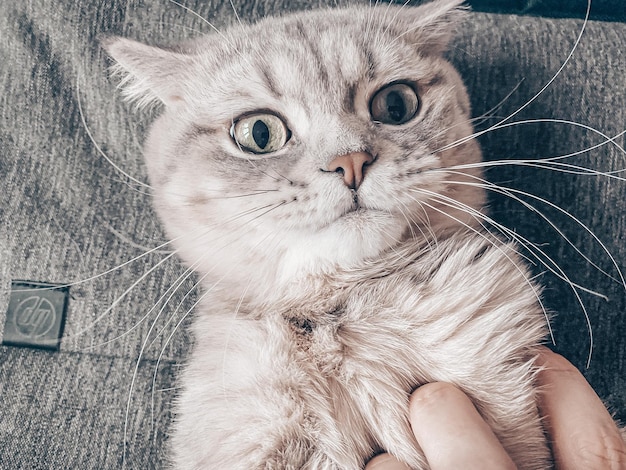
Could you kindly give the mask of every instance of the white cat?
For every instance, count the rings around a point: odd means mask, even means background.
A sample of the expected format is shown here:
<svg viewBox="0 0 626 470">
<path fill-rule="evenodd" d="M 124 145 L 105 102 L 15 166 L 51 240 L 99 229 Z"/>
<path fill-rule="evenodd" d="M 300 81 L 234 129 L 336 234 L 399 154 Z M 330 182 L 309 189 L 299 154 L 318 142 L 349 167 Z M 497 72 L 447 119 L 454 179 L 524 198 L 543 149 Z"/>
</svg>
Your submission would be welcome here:
<svg viewBox="0 0 626 470">
<path fill-rule="evenodd" d="M 382 448 L 416 469 L 428 468 L 421 451 L 415 446 L 408 421 L 408 397 L 415 386 L 432 381 L 452 382 L 468 394 L 520 469 L 549 469 L 550 455 L 535 403 L 533 359 L 547 332 L 539 291 L 512 244 L 483 229 L 485 197 L 479 169 L 450 170 L 456 165 L 481 161 L 480 149 L 473 139 L 468 97 L 460 77 L 442 55 L 463 9 L 460 0 L 442 0 L 414 8 L 389 6 L 330 9 L 265 19 L 251 26 L 238 26 L 173 49 L 162 49 L 115 37 L 105 44 L 123 77 L 126 96 L 142 105 L 162 102 L 166 108 L 151 129 L 144 150 L 157 210 L 181 257 L 201 276 L 205 289 L 194 319 L 195 348 L 183 375 L 171 447 L 176 469 L 359 469 Z"/>
</svg>

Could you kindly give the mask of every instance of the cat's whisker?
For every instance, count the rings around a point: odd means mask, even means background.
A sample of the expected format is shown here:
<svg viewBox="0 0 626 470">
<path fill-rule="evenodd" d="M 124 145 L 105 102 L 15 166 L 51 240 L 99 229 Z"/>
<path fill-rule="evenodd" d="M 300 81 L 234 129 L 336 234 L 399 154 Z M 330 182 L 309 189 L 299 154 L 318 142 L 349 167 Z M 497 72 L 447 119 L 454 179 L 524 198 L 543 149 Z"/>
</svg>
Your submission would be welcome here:
<svg viewBox="0 0 626 470">
<path fill-rule="evenodd" d="M 151 189 L 151 186 L 135 178 L 126 172 L 113 161 L 102 149 L 93 136 L 87 124 L 82 106 L 80 92 L 80 87 L 81 77 L 79 73 L 76 83 L 76 98 L 78 110 L 82 125 L 87 135 L 97 151 L 114 169 L 126 178 L 142 187 Z M 128 181 L 124 181 L 129 185 Z"/>
<path fill-rule="evenodd" d="M 380 0 L 376 0 L 372 5 L 372 1 L 370 0 L 369 5 L 370 8 L 368 13 L 367 18 L 366 24 L 364 29 L 365 33 L 365 37 L 369 37 L 374 31 L 374 23 L 377 11 L 376 10 L 380 3 Z M 375 42 L 378 38 L 378 35 L 374 38 Z M 389 7 L 389 2 L 387 6 Z M 385 12 L 387 12 L 388 8 Z"/>
<path fill-rule="evenodd" d="M 509 121 L 536 100 L 557 78 L 568 64 L 579 44 L 588 23 L 591 6 L 591 0 L 587 0 L 587 9 L 583 23 L 573 46 L 569 53 L 557 71 L 544 85 L 539 91 L 522 105 L 498 123 L 491 126 L 485 130 L 474 133 L 471 137 L 467 138 L 459 139 L 458 146 L 473 138 L 478 137 L 494 130 L 506 127 Z"/>
<path fill-rule="evenodd" d="M 186 300 L 198 287 L 205 278 L 213 272 L 211 269 L 191 286 L 180 300 L 176 308 L 169 317 L 167 321 L 160 331 L 155 334 L 153 339 L 145 349 L 151 348 L 155 342 L 163 333 L 173 320 L 183 304 Z M 146 343 L 149 338 L 158 320 L 172 299 L 174 295 L 187 279 L 195 273 L 195 268 L 198 267 L 205 258 L 206 254 L 198 259 L 185 275 L 176 288 L 165 301 L 157 314 L 149 331 L 146 335 Z M 156 382 L 159 368 L 161 355 L 165 350 L 166 344 L 162 349 L 159 357 L 159 361 L 155 364 L 155 368 L 152 381 L 151 394 L 151 422 L 154 423 L 155 395 Z M 144 350 L 145 342 L 142 346 L 142 351 Z"/>
<path fill-rule="evenodd" d="M 177 290 L 189 276 L 193 275 L 193 271 L 203 260 L 205 256 L 201 256 L 187 271 L 187 273 L 176 289 L 172 290 L 170 295 L 157 314 L 143 340 L 138 356 L 135 362 L 135 366 L 130 385 L 126 409 L 123 436 L 123 462 L 125 462 L 126 456 L 126 447 L 128 439 L 128 423 L 133 392 L 141 361 L 144 354 L 149 345 L 150 338 L 160 316 Z M 151 409 L 152 417 L 151 422 L 154 423 L 154 392 L 156 384 L 156 379 L 161 360 L 167 345 L 173 334 L 172 334 L 165 343 L 162 348 L 155 365 L 155 371 L 153 375 L 151 398 Z M 198 284 L 213 272 L 209 271 L 188 291 L 180 302 L 179 307 Z M 183 317 L 179 322 L 172 333 L 174 333 L 198 302 L 195 302 L 192 307 Z M 216 284 L 221 283 L 221 278 Z M 173 317 L 170 317 L 169 323 Z M 160 298 L 156 305 L 160 302 Z"/>
<path fill-rule="evenodd" d="M 558 164 L 559 161 L 583 154 L 594 150 L 608 144 L 613 144 L 622 153 L 626 155 L 626 150 L 615 141 L 626 134 L 626 129 L 620 132 L 614 136 L 610 137 L 599 131 L 588 126 L 578 123 L 569 121 L 565 121 L 565 123 L 579 126 L 592 131 L 602 136 L 605 140 L 594 145 L 568 154 L 538 159 L 509 159 L 486 161 L 456 165 L 447 168 L 456 169 L 483 168 L 493 166 L 500 166 L 529 164 L 550 163 Z M 612 172 L 597 172 L 597 174 L 607 176 L 625 171 L 626 170 L 619 170 Z M 519 121 L 520 123 L 555 122 L 552 120 L 530 120 L 525 122 Z M 593 175 L 598 170 L 588 169 Z M 517 123 L 508 123 L 507 126 L 516 125 Z M 431 171 L 437 171 L 436 168 Z M 578 167 L 579 169 L 585 167 Z"/>
<path fill-rule="evenodd" d="M 262 190 L 254 190 L 250 192 L 241 194 L 216 196 L 206 197 L 206 201 L 212 200 L 216 200 L 237 199 L 242 198 L 253 197 L 280 191 L 279 189 L 274 189 Z M 190 202 L 183 205 L 191 206 L 195 205 Z M 214 192 L 223 193 L 223 190 L 215 190 Z"/>
<path fill-rule="evenodd" d="M 514 88 L 509 91 L 503 99 L 490 109 L 485 112 L 481 115 L 471 120 L 471 121 L 475 126 L 479 126 L 484 122 L 491 119 L 495 118 L 494 114 L 499 111 L 510 98 L 515 94 L 522 84 L 526 78 L 522 78 L 515 86 Z M 459 123 L 454 126 L 460 125 Z"/>
<path fill-rule="evenodd" d="M 251 69 L 255 69 L 253 65 L 248 59 L 235 45 L 231 39 L 219 30 L 215 25 L 192 9 L 175 0 L 167 0 L 170 2 L 181 8 L 197 18 L 212 29 L 215 33 L 221 37 L 225 42 L 242 60 L 246 62 Z"/>
<path fill-rule="evenodd" d="M 378 36 L 380 38 L 387 35 L 391 26 L 396 23 L 396 20 L 401 13 L 409 4 L 411 0 L 405 0 L 404 2 L 396 12 L 391 20 L 392 21 L 387 21 L 387 25 L 381 34 L 380 32 Z M 385 20 L 390 8 L 393 4 L 393 0 L 389 0 L 385 14 Z M 389 47 L 393 47 L 393 43 Z"/>
<path fill-rule="evenodd" d="M 549 118 L 543 118 L 541 119 L 531 119 L 504 123 L 495 125 L 485 130 L 476 132 L 468 136 L 445 145 L 434 152 L 437 153 L 448 150 L 463 144 L 477 137 L 484 135 L 485 133 L 514 126 L 529 124 L 546 123 L 555 123 L 569 125 L 582 128 L 592 132 L 600 136 L 605 140 L 585 150 L 575 152 L 571 155 L 578 155 L 587 151 L 595 149 L 607 144 L 612 143 L 621 153 L 626 154 L 626 150 L 615 141 L 626 133 L 626 130 L 622 131 L 612 138 L 599 130 L 588 125 L 574 121 L 561 119 Z M 550 157 L 550 159 L 561 159 L 569 157 L 569 154 L 564 156 Z"/>
<path fill-rule="evenodd" d="M 274 168 L 273 169 L 274 173 L 280 178 L 285 181 L 292 185 L 295 183 L 293 181 L 279 172 Z"/>
<path fill-rule="evenodd" d="M 112 311 L 131 291 L 151 274 L 160 266 L 173 257 L 176 253 L 176 250 L 166 256 L 145 272 L 128 288 L 119 296 L 99 315 L 86 326 L 78 331 L 70 335 L 64 337 L 65 340 L 76 338 L 89 331 Z"/>
<path fill-rule="evenodd" d="M 286 205 L 293 203 L 295 201 L 291 200 L 293 201 L 282 201 L 279 203 L 274 205 L 264 212 L 256 216 L 250 221 L 248 222 L 251 222 L 283 206 Z"/>
<path fill-rule="evenodd" d="M 516 110 L 498 124 L 500 126 L 508 121 L 518 114 L 536 100 L 557 78 L 565 68 L 570 61 L 579 45 L 588 23 L 591 9 L 592 0 L 587 0 L 587 6 L 583 23 L 574 44 L 569 53 L 557 71 L 547 83 L 531 98 L 523 105 Z"/>
<path fill-rule="evenodd" d="M 433 240 L 435 245 L 435 249 L 439 249 L 438 237 L 432 226 L 432 224 L 428 212 L 424 206 L 417 201 L 419 206 L 420 210 L 423 211 L 424 219 L 420 218 L 430 237 L 425 237 L 428 242 L 430 248 L 431 245 L 431 240 Z"/>
<path fill-rule="evenodd" d="M 97 274 L 75 281 L 54 286 L 55 287 L 43 287 L 39 289 L 43 291 L 70 287 L 91 282 L 112 273 L 125 267 L 141 259 L 154 253 L 164 253 L 163 248 L 175 242 L 182 237 L 175 239 L 169 240 L 143 253 L 120 264 L 114 267 Z M 16 292 L 23 292 L 24 290 L 16 289 L 12 291 Z"/>
<path fill-rule="evenodd" d="M 455 174 L 462 176 L 469 176 L 478 181 L 477 183 L 466 181 L 449 181 L 449 183 L 483 188 L 506 196 L 516 201 L 532 212 L 537 214 L 551 226 L 566 243 L 572 247 L 583 259 L 600 272 L 609 278 L 621 284 L 626 291 L 626 281 L 622 272 L 617 262 L 614 257 L 606 246 L 588 226 L 572 214 L 559 206 L 545 199 L 528 192 L 511 188 L 500 186 L 478 177 L 459 172 L 451 171 L 449 172 Z M 602 249 L 608 257 L 619 276 L 619 280 L 607 273 L 582 252 L 565 234 L 561 229 L 541 211 L 531 204 L 514 195 L 516 194 L 530 198 L 542 203 L 556 210 L 574 222 L 590 235 L 593 239 Z M 600 296 L 607 300 L 605 296 Z"/>
<path fill-rule="evenodd" d="M 245 237 L 245 233 L 233 238 L 230 233 L 221 237 L 215 238 L 206 242 L 212 245 L 220 239 L 226 239 L 227 243 L 216 249 L 215 248 L 215 253 L 217 253 Z M 271 209 L 261 214 L 257 215 L 253 218 L 249 220 L 245 220 L 239 228 L 243 228 L 247 225 L 256 221 L 262 216 L 273 210 Z M 155 335 L 155 340 L 162 334 L 171 322 L 168 320 L 160 332 Z M 183 303 L 187 296 L 186 294 L 172 314 L 176 314 Z M 207 276 L 204 276 L 192 286 L 192 290 L 198 287 L 202 281 Z M 273 209 L 278 208 L 285 203 L 277 203 Z M 191 269 L 197 269 L 196 264 Z M 165 304 L 169 303 L 169 298 L 168 300 Z M 247 214 L 253 213 L 252 211 Z"/>
<path fill-rule="evenodd" d="M 525 79 L 526 78 L 522 78 L 507 94 L 503 99 L 494 106 L 480 115 L 472 118 L 467 121 L 473 125 L 474 129 L 487 121 L 497 119 L 501 121 L 505 117 L 496 115 L 496 114 L 519 88 Z M 439 137 L 446 134 L 454 129 L 465 125 L 465 122 L 458 122 L 442 129 L 433 136 L 431 140 L 435 140 Z M 477 131 L 471 136 L 475 136 Z M 463 143 L 468 140 L 463 139 Z M 453 142 L 452 145 L 457 143 Z"/>
<path fill-rule="evenodd" d="M 491 234 L 489 227 L 485 225 L 485 222 L 491 223 L 483 213 L 452 198 L 447 198 L 447 200 L 440 200 L 436 198 L 440 194 L 429 191 L 427 191 L 429 198 L 444 206 L 455 209 L 461 210 L 470 215 L 483 228 L 486 233 Z M 515 239 L 521 246 L 525 246 L 525 239 L 517 239 L 510 235 L 517 235 L 506 227 L 492 224 L 501 235 L 507 239 Z M 450 214 L 446 214 L 440 209 L 436 211 L 447 216 L 456 222 L 460 223 L 464 227 L 473 231 L 477 230 L 471 226 Z M 535 265 L 533 261 L 522 253 L 518 252 L 519 256 L 529 263 Z M 432 209 L 432 205 L 426 204 L 426 202 L 421 200 L 415 199 L 415 201 Z M 412 192 L 418 193 L 422 190 L 413 190 Z M 493 239 L 489 242 L 495 246 Z"/>
<path fill-rule="evenodd" d="M 225 225 L 228 223 L 236 221 L 247 215 L 269 208 L 271 208 L 278 203 L 271 203 L 261 206 L 259 206 L 242 211 L 238 214 L 234 215 L 222 222 L 218 222 L 213 226 Z"/>
<path fill-rule="evenodd" d="M 410 231 L 412 238 L 416 238 L 416 233 L 415 235 L 414 227 L 420 227 L 415 221 L 408 217 L 403 209 L 408 210 L 405 203 L 398 198 L 394 195 L 392 197 L 398 206 L 397 205 L 397 209 L 405 220 Z M 421 235 L 424 235 L 423 231 Z"/>
<path fill-rule="evenodd" d="M 250 158 L 246 158 L 246 161 L 257 171 L 266 176 L 270 178 L 275 182 L 279 182 L 281 179 L 293 184 L 293 182 L 284 176 L 279 173 L 275 168 L 272 168 L 273 172 L 279 177 L 275 177 L 263 170 L 259 169 L 258 165 Z M 239 143 L 237 143 L 242 153 L 247 154 L 239 145 Z"/>
<path fill-rule="evenodd" d="M 428 171 L 462 170 L 472 168 L 487 168 L 501 166 L 522 166 L 544 170 L 558 172 L 564 174 L 568 174 L 584 176 L 604 177 L 618 181 L 626 182 L 626 177 L 617 176 L 618 174 L 626 172 L 626 169 L 622 169 L 609 171 L 603 171 L 583 166 L 554 161 L 547 162 L 530 160 L 496 160 L 492 166 L 489 161 L 484 165 L 477 164 L 457 165 L 446 167 L 429 169 Z"/>
<path fill-rule="evenodd" d="M 590 344 L 589 352 L 587 360 L 587 366 L 589 368 L 592 356 L 594 340 L 592 327 L 590 318 L 584 303 L 580 297 L 579 290 L 604 298 L 607 298 L 599 293 L 585 287 L 572 281 L 554 260 L 536 245 L 529 240 L 477 210 L 452 198 L 428 190 L 420 189 L 414 191 L 423 193 L 439 203 L 446 206 L 462 210 L 474 217 L 477 217 L 485 221 L 502 233 L 506 233 L 511 238 L 527 249 L 546 269 L 569 285 L 584 315 L 589 336 Z M 456 220 L 453 216 L 442 211 L 434 206 L 428 205 L 433 209 Z"/>
<path fill-rule="evenodd" d="M 162 328 L 155 336 L 151 343 L 146 348 L 142 347 L 142 351 L 152 346 L 158 337 L 160 337 L 171 323 L 187 298 L 213 271 L 213 269 L 202 276 L 194 284 L 182 298 L 166 323 Z M 151 398 L 151 403 L 152 421 L 154 424 L 154 409 L 155 399 L 154 392 L 156 388 L 156 380 L 159 367 L 163 354 L 173 335 L 172 333 L 165 342 L 163 346 L 155 367 L 155 371 L 153 375 Z M 175 292 L 175 290 L 165 302 L 154 320 L 153 325 L 154 326 L 162 313 L 171 300 Z M 193 266 L 189 268 L 189 274 L 181 281 L 176 289 L 177 290 L 188 277 L 192 274 L 194 269 L 200 264 L 204 257 L 203 255 Z M 198 302 L 196 302 L 183 316 L 174 328 L 173 334 L 177 330 L 182 322 L 194 309 Z M 220 249 L 222 249 L 238 240 L 231 240 Z M 212 289 L 216 288 L 223 278 L 214 283 Z M 150 336 L 153 328 L 152 326 L 146 337 L 146 341 Z M 161 302 L 162 297 L 157 303 Z M 225 276 L 232 271 L 227 272 Z M 248 289 L 250 284 L 249 284 L 245 291 Z"/>
<path fill-rule="evenodd" d="M 552 171 L 556 171 L 565 174 L 570 174 L 584 176 L 600 176 L 619 181 L 626 182 L 626 177 L 617 176 L 617 174 L 626 172 L 626 168 L 624 169 L 608 171 L 602 171 L 578 165 L 569 164 L 561 162 L 553 162 L 532 164 L 528 162 L 519 163 L 519 166 L 525 166 Z"/>
<path fill-rule="evenodd" d="M 163 299 L 171 291 L 170 295 L 157 315 L 155 321 L 159 318 L 165 307 L 169 302 L 177 290 L 192 274 L 194 269 L 198 267 L 197 265 L 192 265 L 182 276 L 177 279 L 181 280 L 178 287 L 172 291 L 170 287 L 144 316 L 132 328 L 121 335 L 106 342 L 103 344 L 107 344 L 125 336 L 138 327 L 150 314 Z M 124 297 L 149 274 L 160 264 L 166 260 L 163 260 L 140 278 L 129 288 L 102 314 L 90 325 L 87 327 L 90 328 L 107 315 L 119 302 Z M 252 210 L 253 211 L 246 211 L 246 214 L 254 213 L 256 211 Z M 189 291 L 180 302 L 183 302 L 189 293 Z M 153 329 L 151 328 L 147 335 L 148 338 Z M 203 236 L 210 231 L 207 231 L 199 236 Z M 163 328 L 164 330 L 169 323 L 169 320 Z M 219 239 L 213 239 L 212 242 L 214 243 Z M 176 253 L 177 252 L 173 252 L 167 258 Z M 198 283 L 196 283 L 193 288 L 197 287 Z M 157 337 L 162 333 L 159 333 L 155 336 Z M 83 332 L 78 333 L 82 334 Z"/>
<path fill-rule="evenodd" d="M 151 248 L 140 244 L 135 242 L 131 239 L 117 230 L 106 221 L 100 221 L 100 224 L 110 232 L 117 238 L 121 241 L 127 245 L 141 250 L 145 252 L 151 250 Z M 154 253 L 168 254 L 172 252 L 171 250 L 158 250 Z"/>
<path fill-rule="evenodd" d="M 239 25 L 239 26 L 243 26 L 243 24 L 236 8 L 234 4 L 233 0 L 229 0 L 230 5 L 233 12 L 235 16 L 236 20 Z"/>
<path fill-rule="evenodd" d="M 607 300 L 606 296 L 602 294 L 570 280 L 561 269 L 557 263 L 538 246 L 518 233 L 499 223 L 485 214 L 467 205 L 447 196 L 423 189 L 414 189 L 413 192 L 421 192 L 429 196 L 431 199 L 444 204 L 445 200 L 447 207 L 453 207 L 449 204 L 454 204 L 454 208 L 462 210 L 474 217 L 478 217 L 486 222 L 491 226 L 497 229 L 500 233 L 517 241 L 530 251 L 537 260 L 553 274 L 571 286 L 577 289 L 600 298 Z M 487 231 L 488 228 L 481 224 Z M 537 257 L 537 252 L 541 255 Z M 549 266 L 554 266 L 554 269 Z"/>
<path fill-rule="evenodd" d="M 156 375 L 163 357 L 166 348 L 183 323 L 195 309 L 198 304 L 206 297 L 212 293 L 219 285 L 231 272 L 240 267 L 240 264 L 233 264 L 219 279 L 203 292 L 188 310 L 182 316 L 176 324 L 173 329 L 165 340 L 163 344 L 155 365 L 155 374 L 153 377 L 153 391 L 155 386 Z M 130 410 L 130 398 L 129 398 L 126 415 L 124 435 L 124 442 L 126 442 L 127 430 L 127 423 Z M 210 272 L 205 274 L 199 279 L 198 283 L 202 282 L 209 276 Z M 135 374 L 137 373 L 139 365 L 139 359 L 135 370 Z M 134 379 L 132 384 L 131 382 L 130 394 L 132 394 Z M 261 244 L 265 240 L 266 236 L 257 244 Z"/>
<path fill-rule="evenodd" d="M 198 266 L 192 265 L 183 272 L 161 296 L 145 314 L 130 328 L 121 334 L 96 345 L 92 345 L 87 348 L 84 348 L 83 351 L 89 351 L 110 344 L 123 338 L 131 333 L 139 327 L 163 301 L 166 296 L 170 295 L 164 305 L 168 304 L 167 303 L 176 292 L 191 275 L 193 275 L 193 270 Z M 154 317 L 158 319 L 162 310 Z"/>
<path fill-rule="evenodd" d="M 99 315 L 84 328 L 70 335 L 65 336 L 66 340 L 77 337 L 89 331 L 104 318 L 138 285 L 156 270 L 160 266 L 175 255 L 177 254 L 177 251 L 172 251 L 143 274 L 128 288 L 109 305 L 106 310 Z M 255 214 L 259 211 L 266 210 L 262 215 L 268 212 L 267 208 L 277 207 L 284 204 L 280 204 L 268 205 L 254 208 L 243 212 L 223 222 L 219 222 L 207 228 L 212 229 L 221 225 L 238 220 L 246 215 Z M 176 241 L 178 239 L 174 239 L 167 242 L 154 249 L 144 253 L 133 259 L 113 269 L 118 269 L 127 264 L 157 250 L 161 247 Z M 110 270 L 106 272 L 80 282 L 85 282 L 92 280 L 114 270 Z M 199 235 L 194 235 L 198 237 L 204 236 L 210 231 L 205 228 Z M 255 216 L 252 221 L 259 217 Z M 213 242 L 217 241 L 216 238 Z"/>
<path fill-rule="evenodd" d="M 376 34 L 373 41 L 377 49 L 385 52 L 383 53 L 393 53 L 395 42 L 393 41 L 389 42 L 383 38 L 389 34 L 390 29 L 404 8 L 410 4 L 410 0 L 405 0 L 403 4 L 399 6 L 400 10 L 395 12 L 392 19 L 388 21 L 387 17 L 392 6 L 394 6 L 393 0 L 389 0 L 383 17 L 385 18 L 387 24 L 384 29 L 377 29 Z M 373 24 L 373 18 L 376 13 L 372 10 L 371 18 Z"/>
<path fill-rule="evenodd" d="M 226 363 L 229 344 L 234 326 L 244 300 L 253 281 L 249 280 L 241 295 L 233 313 L 232 321 L 230 326 L 227 330 L 226 340 L 224 346 L 222 358 L 222 395 L 226 398 L 228 397 L 226 383 Z M 259 241 L 257 245 L 266 244 L 268 238 L 272 236 L 273 239 L 270 243 L 279 241 L 280 237 L 280 231 L 274 231 Z M 229 403 L 229 400 L 225 399 L 225 403 Z M 295 226 L 294 222 L 291 227 Z"/>
<path fill-rule="evenodd" d="M 380 227 L 380 231 L 385 234 L 388 238 L 392 239 L 396 238 L 395 240 L 396 244 L 385 240 L 385 245 L 386 249 L 395 254 L 396 254 L 397 258 L 409 263 L 412 261 L 407 255 L 407 254 L 398 249 L 397 243 L 401 241 L 396 237 L 392 236 L 390 232 L 386 229 L 384 227 Z M 427 240 L 427 244 L 431 247 L 430 242 L 424 235 L 424 239 Z M 414 224 L 421 232 L 421 229 L 417 223 Z M 411 232 L 413 232 L 413 228 L 410 227 Z"/>
<path fill-rule="evenodd" d="M 484 219 L 486 217 L 483 213 L 452 198 L 448 198 L 447 202 L 437 200 L 437 202 L 444 206 L 463 211 L 468 214 L 483 228 L 485 232 L 490 233 L 489 227 L 484 223 L 489 221 Z M 431 200 L 438 194 L 434 192 L 415 188 L 410 192 L 421 194 L 426 194 Z M 473 227 L 450 214 L 449 218 L 459 223 L 466 228 L 471 228 Z M 508 233 L 508 228 L 505 227 L 506 231 L 501 230 L 497 227 L 494 228 L 506 239 L 510 239 L 510 233 Z M 410 197 L 418 204 L 423 207 L 426 206 L 430 209 L 431 205 L 424 204 L 424 201 L 411 196 Z M 518 255 L 530 264 L 535 265 L 532 259 L 526 256 L 522 253 L 518 253 Z M 440 209 L 437 213 L 442 213 Z"/>
<path fill-rule="evenodd" d="M 445 216 L 450 218 L 462 226 L 479 235 L 502 253 L 520 273 L 532 290 L 544 315 L 551 340 L 554 345 L 555 341 L 551 326 L 549 316 L 538 292 L 528 276 L 518 265 L 515 261 L 508 256 L 500 245 L 488 237 L 489 232 L 483 223 L 488 217 L 471 207 L 450 198 L 439 199 L 440 194 L 424 190 L 414 190 L 413 192 L 424 194 L 435 200 L 441 205 L 456 209 L 461 209 L 473 217 L 485 230 L 485 233 L 464 222 L 451 214 L 446 212 L 427 202 L 422 200 L 420 203 L 437 212 Z M 509 232 L 509 236 L 514 236 L 514 239 L 524 247 L 524 243 L 516 238 L 516 234 L 505 227 L 497 227 L 496 223 L 494 226 L 499 230 L 504 229 Z M 524 257 L 522 253 L 517 254 Z M 506 236 L 504 232 L 501 233 Z M 449 201 L 444 200 L 449 199 Z"/>
<path fill-rule="evenodd" d="M 195 282 L 185 295 L 181 298 L 176 307 L 172 312 L 170 317 L 158 332 L 154 336 L 152 341 L 148 347 L 151 347 L 161 335 L 165 332 L 188 297 L 194 290 L 198 288 L 207 276 L 211 274 L 214 270 L 211 270 Z M 172 299 L 173 295 L 171 295 L 164 303 L 157 317 L 157 319 Z M 241 238 L 240 236 L 236 239 L 227 241 L 229 242 L 222 246 L 215 252 L 220 251 Z M 197 260 L 193 266 L 193 269 L 196 269 L 201 261 L 204 260 L 204 255 Z M 185 277 L 184 281 L 190 277 L 190 275 Z"/>
<path fill-rule="evenodd" d="M 454 146 L 461 145 L 467 141 L 485 134 L 492 131 L 503 127 L 514 117 L 536 100 L 554 82 L 564 69 L 572 58 L 575 51 L 577 49 L 588 23 L 591 6 L 591 0 L 587 0 L 587 7 L 583 23 L 574 44 L 564 61 L 556 72 L 543 86 L 540 90 L 522 105 L 499 122 L 482 131 L 475 132 L 470 136 L 460 139 L 448 146 Z M 407 34 L 411 31 L 405 31 L 400 37 L 405 34 Z M 449 148 L 447 146 L 443 148 Z"/>
<path fill-rule="evenodd" d="M 412 239 L 417 239 L 415 229 L 419 230 L 422 237 L 427 242 L 428 246 L 432 248 L 432 241 L 437 245 L 437 237 L 432 228 L 427 213 L 420 204 L 420 208 L 424 214 L 424 220 L 420 217 L 416 220 L 408 216 L 402 209 L 408 210 L 405 203 L 395 196 L 392 196 L 397 205 L 398 210 L 406 221 L 409 228 Z"/>
</svg>

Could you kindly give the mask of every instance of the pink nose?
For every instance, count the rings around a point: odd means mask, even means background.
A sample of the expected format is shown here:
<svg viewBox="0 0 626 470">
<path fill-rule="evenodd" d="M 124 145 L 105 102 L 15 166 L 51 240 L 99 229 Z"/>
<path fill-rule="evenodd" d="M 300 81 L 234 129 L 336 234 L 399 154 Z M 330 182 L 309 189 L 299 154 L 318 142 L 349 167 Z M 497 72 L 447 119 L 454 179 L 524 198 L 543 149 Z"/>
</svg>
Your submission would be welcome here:
<svg viewBox="0 0 626 470">
<path fill-rule="evenodd" d="M 364 171 L 365 167 L 373 162 L 374 158 L 369 153 L 363 152 L 352 152 L 335 158 L 328 164 L 328 171 L 341 173 L 345 184 L 351 189 L 358 189 L 364 178 Z"/>
</svg>

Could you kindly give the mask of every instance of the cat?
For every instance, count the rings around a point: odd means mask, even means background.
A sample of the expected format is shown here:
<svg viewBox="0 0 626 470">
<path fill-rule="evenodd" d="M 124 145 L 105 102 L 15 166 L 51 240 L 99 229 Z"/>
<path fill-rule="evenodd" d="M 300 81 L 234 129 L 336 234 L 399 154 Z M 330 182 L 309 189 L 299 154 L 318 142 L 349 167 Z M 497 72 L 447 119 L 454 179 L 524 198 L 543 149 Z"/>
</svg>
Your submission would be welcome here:
<svg viewBox="0 0 626 470">
<path fill-rule="evenodd" d="M 239 26 L 174 47 L 159 48 L 116 37 L 104 41 L 127 98 L 141 106 L 164 104 L 164 111 L 151 127 L 144 153 L 157 211 L 180 256 L 201 278 L 205 288 L 193 318 L 194 348 L 182 376 L 171 443 L 172 466 L 183 469 L 361 469 L 372 456 L 385 449 L 416 470 L 429 468 L 421 451 L 414 442 L 407 416 L 409 393 L 419 385 L 434 381 L 452 382 L 468 394 L 520 470 L 550 468 L 550 454 L 536 405 L 534 359 L 547 334 L 547 315 L 541 304 L 541 288 L 532 278 L 514 243 L 484 229 L 486 199 L 480 165 L 481 151 L 473 137 L 468 96 L 460 76 L 443 56 L 455 27 L 466 11 L 461 0 L 439 0 L 416 7 L 385 6 L 349 7 L 302 12 Z"/>
</svg>

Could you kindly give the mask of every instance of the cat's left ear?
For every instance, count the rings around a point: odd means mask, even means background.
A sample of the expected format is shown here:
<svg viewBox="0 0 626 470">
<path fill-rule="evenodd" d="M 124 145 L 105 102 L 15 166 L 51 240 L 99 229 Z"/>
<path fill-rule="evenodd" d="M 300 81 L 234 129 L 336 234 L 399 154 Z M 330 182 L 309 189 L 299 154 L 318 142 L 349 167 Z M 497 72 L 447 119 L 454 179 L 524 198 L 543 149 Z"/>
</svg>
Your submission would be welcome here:
<svg viewBox="0 0 626 470">
<path fill-rule="evenodd" d="M 415 8 L 406 8 L 398 18 L 404 25 L 405 31 L 399 35 L 404 36 L 425 53 L 435 55 L 440 55 L 446 50 L 455 30 L 455 26 L 463 19 L 469 10 L 464 4 L 464 0 L 436 0 L 429 3 L 421 5 Z"/>
<path fill-rule="evenodd" d="M 135 103 L 140 107 L 146 107 L 159 102 L 169 107 L 176 107 L 185 102 L 184 74 L 193 66 L 190 55 L 148 45 L 121 37 L 108 37 L 101 40 L 104 48 L 116 62 L 112 69 L 114 74 L 121 77 L 120 87 L 128 100 Z"/>
</svg>

